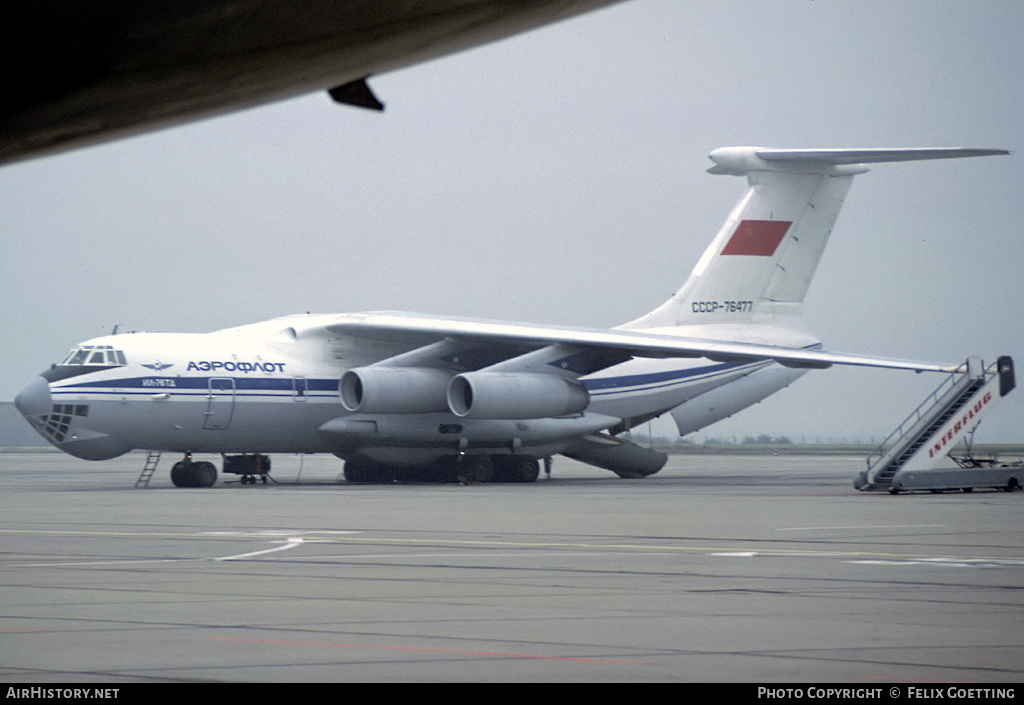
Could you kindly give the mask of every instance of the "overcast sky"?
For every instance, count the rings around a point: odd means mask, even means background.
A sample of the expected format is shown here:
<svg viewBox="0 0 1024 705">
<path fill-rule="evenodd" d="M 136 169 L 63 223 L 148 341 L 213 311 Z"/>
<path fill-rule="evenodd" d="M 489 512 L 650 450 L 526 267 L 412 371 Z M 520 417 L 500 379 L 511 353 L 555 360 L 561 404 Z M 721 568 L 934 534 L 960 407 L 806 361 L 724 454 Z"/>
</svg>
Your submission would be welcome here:
<svg viewBox="0 0 1024 705">
<path fill-rule="evenodd" d="M 624 4 L 475 50 L 372 79 L 371 84 L 388 109 L 382 114 L 336 105 L 323 93 L 0 169 L 0 400 L 8 400 L 73 344 L 112 330 L 204 332 L 292 313 L 389 309 L 602 327 L 618 325 L 654 308 L 679 287 L 745 187 L 744 179 L 706 174 L 708 151 L 721 146 L 822 147 L 978 146 L 1011 149 L 1009 157 L 877 166 L 857 177 L 808 296 L 807 315 L 829 350 L 941 361 L 1012 354 L 1024 373 L 1024 50 L 1024 5 L 1018 0 L 957 2 L 893 0 L 632 0 Z M 835 368 L 811 373 L 767 401 L 695 436 L 788 435 L 795 439 L 882 439 L 942 379 L 905 372 Z M 1015 392 L 983 422 L 976 440 L 1024 441 L 1024 390 Z"/>
</svg>

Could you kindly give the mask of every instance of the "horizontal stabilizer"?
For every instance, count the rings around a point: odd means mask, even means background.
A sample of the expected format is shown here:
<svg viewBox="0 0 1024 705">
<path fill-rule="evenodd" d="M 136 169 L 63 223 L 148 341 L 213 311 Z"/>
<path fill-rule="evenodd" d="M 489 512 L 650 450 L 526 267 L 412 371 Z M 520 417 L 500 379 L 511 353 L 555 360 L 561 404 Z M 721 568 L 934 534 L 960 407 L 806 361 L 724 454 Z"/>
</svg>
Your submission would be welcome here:
<svg viewBox="0 0 1024 705">
<path fill-rule="evenodd" d="M 708 157 L 716 164 L 707 171 L 713 174 L 721 174 L 742 176 L 752 171 L 802 171 L 809 168 L 814 170 L 874 163 L 944 159 L 1006 155 L 1009 151 L 998 149 L 961 148 L 832 149 L 773 149 L 758 147 L 727 147 L 712 151 Z"/>
</svg>

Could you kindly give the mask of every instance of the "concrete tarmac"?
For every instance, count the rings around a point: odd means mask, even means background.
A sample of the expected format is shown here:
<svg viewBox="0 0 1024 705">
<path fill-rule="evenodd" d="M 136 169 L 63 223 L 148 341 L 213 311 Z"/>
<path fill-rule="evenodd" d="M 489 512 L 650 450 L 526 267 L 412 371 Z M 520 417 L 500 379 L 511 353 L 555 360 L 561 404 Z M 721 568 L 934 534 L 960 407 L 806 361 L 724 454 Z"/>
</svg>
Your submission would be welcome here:
<svg viewBox="0 0 1024 705">
<path fill-rule="evenodd" d="M 0 454 L 0 681 L 18 682 L 578 681 L 845 682 L 869 686 L 900 681 L 1019 682 L 1024 678 L 1024 493 L 864 494 L 850 486 L 864 459 L 854 456 L 673 456 L 660 475 L 632 481 L 558 457 L 552 477 L 530 485 L 351 485 L 338 481 L 342 463 L 331 456 L 273 456 L 275 484 L 240 485 L 232 475 L 208 489 L 176 489 L 167 476 L 175 457 L 165 456 L 148 489 L 133 486 L 145 459 L 139 454 L 94 464 L 57 454 Z"/>
</svg>

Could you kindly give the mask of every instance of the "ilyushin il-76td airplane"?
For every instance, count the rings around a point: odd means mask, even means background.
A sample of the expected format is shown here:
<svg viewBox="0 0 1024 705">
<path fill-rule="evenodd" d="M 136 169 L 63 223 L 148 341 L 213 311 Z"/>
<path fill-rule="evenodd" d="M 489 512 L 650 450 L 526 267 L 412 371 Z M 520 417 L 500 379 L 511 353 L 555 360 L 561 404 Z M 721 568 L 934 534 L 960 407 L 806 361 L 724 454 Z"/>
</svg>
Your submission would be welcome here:
<svg viewBox="0 0 1024 705">
<path fill-rule="evenodd" d="M 136 449 L 184 454 L 170 474 L 175 486 L 211 486 L 217 479 L 214 463 L 192 460 L 193 453 L 222 453 L 225 471 L 251 482 L 268 471 L 270 453 L 332 453 L 343 459 L 345 478 L 357 482 L 453 478 L 529 482 L 538 478 L 540 464 L 558 453 L 630 478 L 648 476 L 661 469 L 667 456 L 616 436 L 654 417 L 670 413 L 682 435 L 719 421 L 791 384 L 808 370 L 839 364 L 951 373 L 958 366 L 828 352 L 801 321 L 801 304 L 854 176 L 866 172 L 866 163 L 997 155 L 1006 151 L 974 149 L 788 150 L 742 147 L 713 150 L 710 173 L 747 177 L 749 187 L 678 292 L 655 310 L 609 331 L 386 312 L 293 316 L 205 334 L 138 333 L 107 336 L 83 342 L 26 387 L 15 400 L 23 416 L 56 447 L 83 460 L 106 460 Z"/>
</svg>

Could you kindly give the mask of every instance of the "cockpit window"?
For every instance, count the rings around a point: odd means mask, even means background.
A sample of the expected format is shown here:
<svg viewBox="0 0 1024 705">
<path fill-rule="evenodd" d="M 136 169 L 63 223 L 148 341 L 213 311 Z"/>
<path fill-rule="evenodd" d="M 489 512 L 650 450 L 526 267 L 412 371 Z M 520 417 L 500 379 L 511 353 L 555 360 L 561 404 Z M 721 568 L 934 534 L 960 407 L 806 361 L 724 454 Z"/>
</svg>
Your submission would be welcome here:
<svg viewBox="0 0 1024 705">
<path fill-rule="evenodd" d="M 115 349 L 111 346 L 102 346 L 82 345 L 72 349 L 58 365 L 62 366 L 69 365 L 100 365 L 121 366 L 127 364 L 124 352 Z"/>
<path fill-rule="evenodd" d="M 57 364 L 42 374 L 50 382 L 91 372 L 128 365 L 124 352 L 107 345 L 81 345 L 74 348 Z"/>
<path fill-rule="evenodd" d="M 73 349 L 65 360 L 60 363 L 62 365 L 80 365 L 84 363 L 90 352 L 90 349 Z"/>
</svg>

